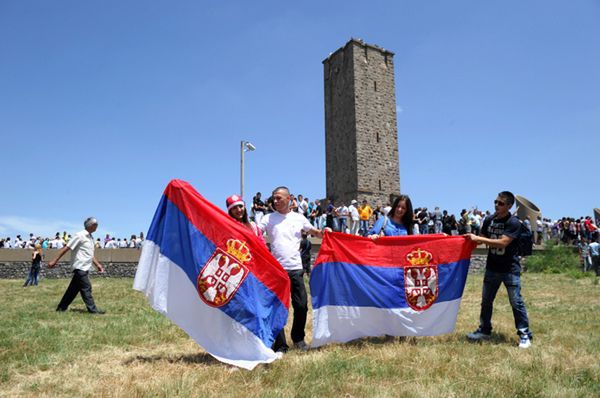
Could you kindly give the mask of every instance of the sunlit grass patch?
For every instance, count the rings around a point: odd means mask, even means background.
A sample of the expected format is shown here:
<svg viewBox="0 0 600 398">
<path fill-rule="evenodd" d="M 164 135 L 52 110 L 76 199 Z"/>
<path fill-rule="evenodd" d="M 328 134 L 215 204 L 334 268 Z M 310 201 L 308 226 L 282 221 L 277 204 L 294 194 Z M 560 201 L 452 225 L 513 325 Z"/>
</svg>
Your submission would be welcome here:
<svg viewBox="0 0 600 398">
<path fill-rule="evenodd" d="M 204 352 L 183 332 L 149 307 L 143 295 L 131 289 L 132 279 L 93 279 L 94 295 L 99 307 L 107 311 L 107 315 L 95 316 L 88 315 L 81 299 L 77 298 L 67 313 L 53 311 L 67 286 L 68 280 L 43 280 L 39 287 L 22 288 L 19 281 L 0 280 L 0 310 L 0 396 L 144 396 L 309 397 L 343 396 L 356 397 L 438 396 L 451 397 L 476 396 L 600 396 L 600 316 L 600 288 L 591 278 L 575 279 L 561 274 L 524 274 L 523 291 L 534 334 L 534 346 L 528 350 L 519 350 L 511 309 L 504 288 L 500 290 L 494 308 L 492 341 L 476 344 L 468 342 L 464 336 L 478 326 L 482 275 L 469 275 L 455 332 L 443 336 L 400 339 L 366 338 L 343 344 L 333 344 L 306 352 L 290 351 L 283 359 L 248 372 L 220 363 Z M 307 340 L 311 339 L 312 319 L 309 313 Z"/>
</svg>

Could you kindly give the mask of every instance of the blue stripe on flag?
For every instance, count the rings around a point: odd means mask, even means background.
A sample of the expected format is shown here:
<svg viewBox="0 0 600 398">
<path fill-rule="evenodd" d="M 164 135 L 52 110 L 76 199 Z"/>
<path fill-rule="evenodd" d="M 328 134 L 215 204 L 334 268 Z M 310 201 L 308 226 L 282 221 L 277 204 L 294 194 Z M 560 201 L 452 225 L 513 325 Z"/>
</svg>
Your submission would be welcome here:
<svg viewBox="0 0 600 398">
<path fill-rule="evenodd" d="M 387 267 L 368 266 L 334 262 L 320 264 L 312 270 L 310 281 L 313 309 L 317 309 L 324 306 L 338 306 L 388 308 L 404 308 L 408 307 L 405 297 L 404 286 L 404 271 L 402 267 L 393 268 Z M 461 297 L 465 286 L 470 260 L 466 259 L 454 263 L 444 264 L 438 264 L 438 297 L 435 302 L 451 301 Z"/>
<path fill-rule="evenodd" d="M 161 254 L 168 258 L 185 272 L 192 284 L 196 286 L 198 275 L 215 250 L 217 246 L 202 234 L 176 206 L 163 195 L 146 238 L 159 246 Z M 270 346 L 273 342 L 277 333 L 272 330 L 270 325 L 279 325 L 284 326 L 287 320 L 288 312 L 281 302 L 273 292 L 265 286 L 250 272 L 230 302 L 219 308 L 233 319 L 242 324 L 263 341 L 266 346 Z M 202 300 L 198 295 L 197 299 Z"/>
</svg>

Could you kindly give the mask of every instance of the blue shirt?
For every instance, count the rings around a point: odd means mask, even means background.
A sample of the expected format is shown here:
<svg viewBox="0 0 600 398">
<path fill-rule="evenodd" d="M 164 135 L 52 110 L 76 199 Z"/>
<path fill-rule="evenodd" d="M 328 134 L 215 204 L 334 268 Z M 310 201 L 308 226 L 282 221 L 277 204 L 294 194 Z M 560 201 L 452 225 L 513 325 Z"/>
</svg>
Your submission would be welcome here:
<svg viewBox="0 0 600 398">
<path fill-rule="evenodd" d="M 387 219 L 387 222 L 383 231 L 385 236 L 404 236 L 408 235 L 406 227 L 401 223 L 395 223 L 390 217 L 384 216 L 386 217 L 380 217 L 375 223 L 371 229 L 368 233 L 370 235 L 376 235 L 380 233 L 382 229 L 385 219 Z"/>
<path fill-rule="evenodd" d="M 591 253 L 592 256 L 600 256 L 600 244 L 597 242 L 592 242 L 594 243 L 590 243 L 589 246 Z"/>
</svg>

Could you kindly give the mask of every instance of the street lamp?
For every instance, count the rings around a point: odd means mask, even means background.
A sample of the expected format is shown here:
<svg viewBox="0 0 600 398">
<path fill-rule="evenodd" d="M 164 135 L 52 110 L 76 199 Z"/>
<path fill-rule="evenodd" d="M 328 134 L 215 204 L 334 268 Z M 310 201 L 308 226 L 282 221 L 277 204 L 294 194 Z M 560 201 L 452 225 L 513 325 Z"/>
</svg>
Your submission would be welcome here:
<svg viewBox="0 0 600 398">
<path fill-rule="evenodd" d="M 241 143 L 240 154 L 241 158 L 240 165 L 240 195 L 243 199 L 244 197 L 244 153 L 247 151 L 254 151 L 256 148 L 253 144 L 247 141 L 242 140 Z"/>
</svg>

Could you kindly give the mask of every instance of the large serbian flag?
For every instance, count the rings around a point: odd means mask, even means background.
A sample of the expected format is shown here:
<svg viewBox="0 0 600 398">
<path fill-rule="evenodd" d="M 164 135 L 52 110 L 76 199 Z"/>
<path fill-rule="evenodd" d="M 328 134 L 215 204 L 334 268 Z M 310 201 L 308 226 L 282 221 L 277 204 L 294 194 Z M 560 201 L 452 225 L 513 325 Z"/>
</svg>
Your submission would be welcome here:
<svg viewBox="0 0 600 398">
<path fill-rule="evenodd" d="M 134 289 L 144 292 L 153 308 L 162 313 L 180 327 L 204 349 L 218 360 L 250 370 L 260 363 L 270 363 L 281 356 L 270 349 L 276 336 L 286 324 L 289 306 L 290 286 L 288 276 L 263 243 L 248 229 L 236 222 L 221 210 L 205 199 L 187 183 L 179 180 L 174 180 L 169 183 L 161 199 L 144 243 L 134 282 Z"/>
<path fill-rule="evenodd" d="M 471 253 L 475 245 L 462 237 L 447 237 L 443 235 L 423 235 L 400 237 L 382 237 L 376 240 L 339 233 L 325 234 L 310 280 L 313 311 L 313 347 L 335 342 L 346 342 L 360 337 L 388 335 L 399 336 L 428 336 L 448 333 L 454 330 L 458 311 L 467 276 Z"/>
</svg>

